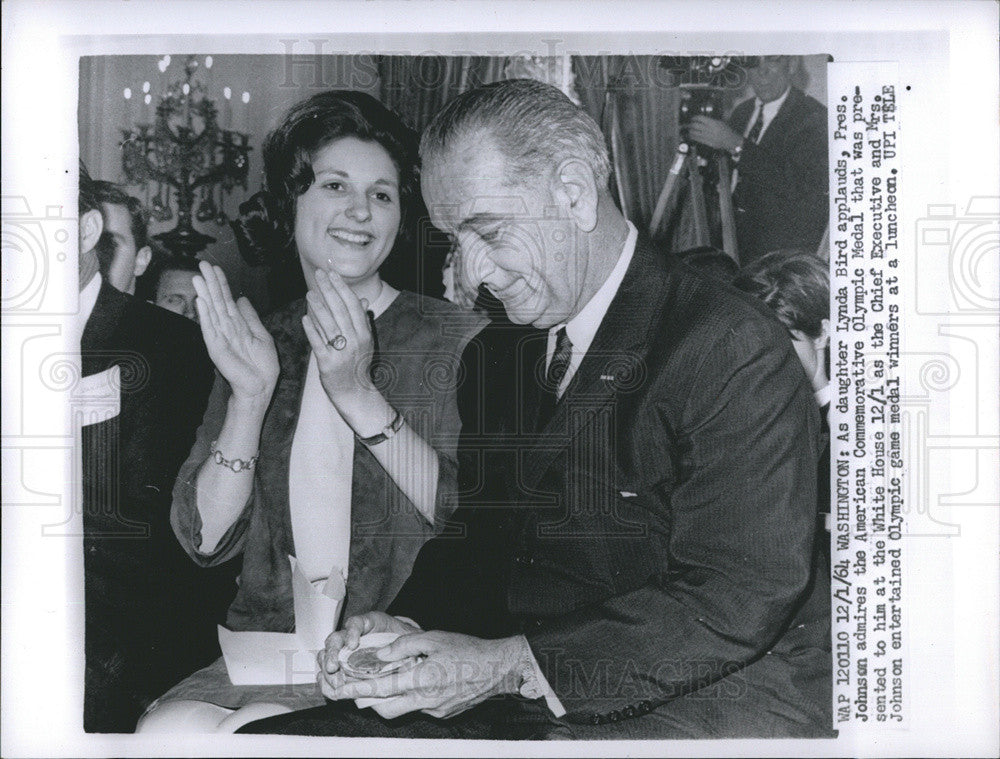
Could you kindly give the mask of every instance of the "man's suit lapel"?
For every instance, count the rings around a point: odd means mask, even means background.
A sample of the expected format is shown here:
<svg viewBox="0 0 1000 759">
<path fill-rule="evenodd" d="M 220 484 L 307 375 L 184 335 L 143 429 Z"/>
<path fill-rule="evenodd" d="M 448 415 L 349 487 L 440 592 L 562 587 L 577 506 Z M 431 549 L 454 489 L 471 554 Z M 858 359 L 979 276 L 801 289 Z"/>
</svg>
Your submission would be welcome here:
<svg viewBox="0 0 1000 759">
<path fill-rule="evenodd" d="M 525 482 L 529 489 L 535 486 L 555 457 L 596 418 L 595 412 L 612 402 L 617 393 L 633 389 L 644 373 L 643 366 L 650 347 L 650 336 L 658 321 L 657 316 L 666 307 L 668 272 L 661 255 L 640 239 L 624 279 L 603 320 L 587 353 L 557 406 L 550 420 L 540 432 L 526 461 Z M 525 411 L 531 411 L 531 396 L 526 392 Z M 532 380 L 526 368 L 524 380 L 539 385 L 539 379 Z"/>
<path fill-rule="evenodd" d="M 787 134 L 786 124 L 794 121 L 804 96 L 802 92 L 795 87 L 791 87 L 785 100 L 768 127 L 760 141 L 761 147 L 767 147 Z"/>
<path fill-rule="evenodd" d="M 106 282 L 102 280 L 98 295 L 81 337 L 81 366 L 83 376 L 89 376 L 107 370 L 119 356 L 116 334 L 128 307 L 130 296 L 123 294 Z"/>
<path fill-rule="evenodd" d="M 533 331 L 529 334 L 521 337 L 518 344 L 517 364 L 520 368 L 520 382 L 522 402 L 518 429 L 529 434 L 540 434 L 539 423 L 543 405 L 550 402 L 543 384 L 546 371 L 546 364 L 548 333 L 544 331 Z"/>
<path fill-rule="evenodd" d="M 738 104 L 733 111 L 729 119 L 731 126 L 742 135 L 746 130 L 749 120 L 753 113 L 755 99 L 752 97 Z"/>
<path fill-rule="evenodd" d="M 766 147 L 784 133 L 786 123 L 794 121 L 805 95 L 795 87 L 791 87 L 785 100 L 761 138 L 759 143 L 762 147 Z M 730 118 L 730 125 L 742 135 L 746 130 L 750 119 L 754 112 L 754 105 L 755 99 L 751 97 L 737 105 Z"/>
</svg>

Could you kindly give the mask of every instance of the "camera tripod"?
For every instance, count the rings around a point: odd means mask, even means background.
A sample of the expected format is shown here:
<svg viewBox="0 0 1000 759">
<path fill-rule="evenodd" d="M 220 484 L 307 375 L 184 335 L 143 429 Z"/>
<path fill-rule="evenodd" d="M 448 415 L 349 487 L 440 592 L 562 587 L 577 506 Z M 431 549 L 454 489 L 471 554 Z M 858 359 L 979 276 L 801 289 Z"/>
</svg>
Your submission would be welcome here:
<svg viewBox="0 0 1000 759">
<path fill-rule="evenodd" d="M 659 227 L 668 208 L 672 203 L 677 192 L 680 177 L 686 173 L 689 184 L 695 226 L 696 244 L 700 246 L 712 245 L 705 199 L 702 169 L 711 160 L 715 162 L 717 170 L 717 184 L 721 221 L 723 250 L 739 265 L 734 210 L 731 191 L 732 175 L 729 155 L 723 152 L 705 149 L 704 156 L 700 154 L 697 145 L 680 142 L 666 180 L 658 198 L 650 223 L 649 230 L 651 237 Z"/>
</svg>

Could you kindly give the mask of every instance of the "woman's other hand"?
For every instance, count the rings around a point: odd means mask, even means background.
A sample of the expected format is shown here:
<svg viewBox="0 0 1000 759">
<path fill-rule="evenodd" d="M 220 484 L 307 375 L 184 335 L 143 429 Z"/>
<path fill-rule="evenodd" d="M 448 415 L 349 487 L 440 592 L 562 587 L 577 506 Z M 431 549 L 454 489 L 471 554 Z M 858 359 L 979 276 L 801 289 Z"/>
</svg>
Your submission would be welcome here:
<svg viewBox="0 0 1000 759">
<path fill-rule="evenodd" d="M 316 356 L 322 384 L 332 403 L 343 413 L 347 407 L 356 407 L 360 400 L 375 393 L 369 374 L 373 351 L 373 340 L 366 311 L 362 303 L 337 273 L 317 270 L 315 275 L 316 287 L 307 294 L 307 312 L 302 321 L 307 337 Z"/>
<path fill-rule="evenodd" d="M 223 270 L 206 262 L 200 262 L 201 276 L 193 277 L 193 284 L 197 294 L 196 305 L 207 350 L 216 367 L 230 384 L 236 400 L 268 403 L 273 392 L 279 372 L 278 358 L 273 339 L 264 327 L 247 298 L 243 297 L 234 302 Z"/>
</svg>

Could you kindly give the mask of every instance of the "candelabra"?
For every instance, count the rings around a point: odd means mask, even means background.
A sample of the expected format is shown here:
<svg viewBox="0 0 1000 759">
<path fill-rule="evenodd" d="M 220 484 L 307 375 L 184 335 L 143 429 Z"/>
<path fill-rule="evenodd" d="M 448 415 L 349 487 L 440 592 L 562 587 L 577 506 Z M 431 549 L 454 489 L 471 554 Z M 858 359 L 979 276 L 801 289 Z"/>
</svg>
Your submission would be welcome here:
<svg viewBox="0 0 1000 759">
<path fill-rule="evenodd" d="M 217 109 L 204 84 L 194 78 L 200 64 L 195 56 L 189 56 L 184 67 L 185 77 L 168 85 L 155 109 L 155 117 L 122 130 L 122 164 L 128 183 L 146 186 L 152 218 L 166 222 L 173 216 L 171 196 L 176 195 L 176 224 L 173 229 L 153 236 L 170 251 L 193 257 L 216 239 L 195 229 L 192 219 L 224 225 L 227 220 L 222 201 L 238 186 L 246 190 L 250 148 L 248 133 L 219 127 Z M 148 111 L 152 98 L 148 81 L 143 86 Z M 231 118 L 230 89 L 225 89 L 227 115 Z M 161 73 L 165 71 L 169 58 L 160 61 Z M 243 92 L 243 104 L 249 103 L 249 93 Z M 131 99 L 131 89 L 125 89 L 125 99 Z M 206 68 L 211 68 L 211 57 L 207 57 Z"/>
</svg>

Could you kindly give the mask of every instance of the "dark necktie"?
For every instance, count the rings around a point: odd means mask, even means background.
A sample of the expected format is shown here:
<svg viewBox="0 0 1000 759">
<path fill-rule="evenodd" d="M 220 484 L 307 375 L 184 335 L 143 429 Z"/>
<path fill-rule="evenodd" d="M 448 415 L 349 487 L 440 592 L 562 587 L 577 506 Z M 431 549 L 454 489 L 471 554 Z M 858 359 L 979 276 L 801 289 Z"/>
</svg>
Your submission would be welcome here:
<svg viewBox="0 0 1000 759">
<path fill-rule="evenodd" d="M 557 331 L 555 349 L 547 370 L 539 409 L 537 426 L 540 431 L 552 416 L 559 398 L 558 390 L 567 372 L 572 354 L 572 344 L 564 326 Z"/>
<path fill-rule="evenodd" d="M 547 388 L 558 397 L 558 389 L 564 378 L 568 369 L 572 353 L 572 344 L 564 326 L 557 331 L 555 349 L 546 374 L 546 382 Z"/>
<path fill-rule="evenodd" d="M 756 119 L 747 135 L 747 140 L 752 143 L 757 144 L 763 128 L 763 104 L 758 112 L 758 114 Z"/>
</svg>

